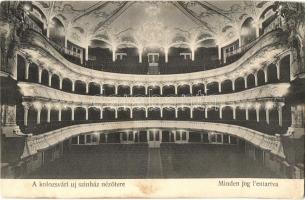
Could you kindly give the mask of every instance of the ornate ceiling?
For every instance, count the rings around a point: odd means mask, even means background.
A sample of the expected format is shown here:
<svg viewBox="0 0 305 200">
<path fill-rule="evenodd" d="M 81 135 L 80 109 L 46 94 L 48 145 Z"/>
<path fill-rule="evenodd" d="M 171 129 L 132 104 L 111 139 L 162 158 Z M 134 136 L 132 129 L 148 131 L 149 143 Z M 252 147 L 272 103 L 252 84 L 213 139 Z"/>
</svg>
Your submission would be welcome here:
<svg viewBox="0 0 305 200">
<path fill-rule="evenodd" d="M 55 17 L 59 19 L 63 24 L 65 28 L 66 34 L 71 41 L 82 46 L 94 45 L 99 44 L 94 41 L 103 41 L 112 48 L 116 48 L 122 44 L 134 46 L 141 48 L 144 46 L 154 46 L 156 42 L 164 47 L 170 46 L 178 42 L 180 46 L 186 42 L 191 43 L 195 41 L 199 41 L 212 46 L 221 43 L 230 42 L 239 38 L 240 30 L 241 25 L 246 18 L 250 16 L 256 21 L 264 9 L 268 7 L 272 2 L 252 1 L 204 1 L 152 2 L 146 1 L 142 2 L 120 1 L 61 1 L 49 2 L 46 1 L 42 2 L 33 2 L 45 15 L 45 23 L 48 24 Z"/>
</svg>

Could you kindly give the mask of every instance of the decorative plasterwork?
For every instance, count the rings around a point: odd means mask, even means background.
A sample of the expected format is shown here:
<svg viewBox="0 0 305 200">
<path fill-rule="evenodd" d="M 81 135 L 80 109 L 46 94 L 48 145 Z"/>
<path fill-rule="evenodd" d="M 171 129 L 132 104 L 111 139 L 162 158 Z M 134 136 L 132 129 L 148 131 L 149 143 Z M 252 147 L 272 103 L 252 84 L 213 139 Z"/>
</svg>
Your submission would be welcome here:
<svg viewBox="0 0 305 200">
<path fill-rule="evenodd" d="M 278 35 L 279 31 L 273 31 L 257 40 L 253 47 L 249 50 L 237 61 L 224 67 L 206 71 L 183 74 L 167 75 L 140 75 L 122 74 L 98 71 L 85 68 L 72 63 L 68 61 L 59 53 L 41 36 L 37 33 L 31 32 L 24 43 L 20 47 L 19 52 L 28 57 L 34 62 L 40 61 L 43 65 L 41 67 L 58 74 L 64 77 L 68 77 L 73 80 L 81 80 L 87 82 L 88 79 L 100 83 L 119 83 L 124 82 L 128 84 L 146 84 L 155 85 L 153 84 L 168 85 L 169 83 L 198 82 L 203 82 L 224 81 L 227 76 L 232 80 L 254 73 L 269 64 L 273 63 L 285 55 L 289 54 L 289 51 L 285 45 L 281 45 L 281 39 Z"/>
<path fill-rule="evenodd" d="M 180 106 L 190 107 L 211 106 L 219 107 L 224 106 L 243 106 L 246 104 L 252 103 L 254 107 L 260 100 L 262 103 L 269 102 L 282 102 L 288 91 L 290 84 L 286 83 L 282 83 L 262 86 L 240 92 L 229 94 L 204 96 L 182 97 L 113 97 L 93 96 L 73 94 L 47 87 L 39 84 L 20 82 L 18 85 L 23 98 L 35 103 L 35 101 L 43 103 L 43 102 L 56 104 L 60 104 L 68 106 L 93 106 L 97 107 L 110 106 L 143 107 L 156 106 L 166 107 L 169 106 L 173 107 Z"/>
<path fill-rule="evenodd" d="M 134 123 L 126 122 L 113 122 L 99 123 L 89 124 L 75 125 L 63 128 L 57 130 L 51 131 L 47 133 L 35 136 L 30 136 L 26 138 L 26 142 L 23 154 L 21 157 L 24 158 L 35 154 L 39 151 L 44 150 L 74 136 L 85 133 L 91 133 L 107 131 L 114 130 L 112 131 L 123 130 L 131 130 L 156 128 L 165 129 L 179 129 L 202 130 L 214 131 L 221 132 L 232 135 L 236 136 L 249 142 L 265 150 L 270 151 L 274 154 L 279 156 L 285 158 L 282 144 L 279 137 L 267 135 L 260 132 L 256 131 L 246 128 L 234 125 L 223 124 L 219 123 L 200 122 L 178 121 L 135 121 Z"/>
</svg>

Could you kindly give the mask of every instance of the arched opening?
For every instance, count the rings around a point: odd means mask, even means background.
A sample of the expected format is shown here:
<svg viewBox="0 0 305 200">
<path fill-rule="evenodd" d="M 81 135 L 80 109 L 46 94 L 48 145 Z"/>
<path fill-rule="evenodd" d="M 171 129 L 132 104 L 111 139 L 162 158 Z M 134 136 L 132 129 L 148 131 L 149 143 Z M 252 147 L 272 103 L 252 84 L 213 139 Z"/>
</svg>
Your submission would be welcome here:
<svg viewBox="0 0 305 200">
<path fill-rule="evenodd" d="M 89 94 L 92 95 L 99 95 L 100 93 L 100 85 L 96 83 L 92 82 L 90 82 L 88 88 L 89 86 L 88 90 L 89 88 Z"/>
<path fill-rule="evenodd" d="M 269 110 L 269 126 L 270 128 L 268 129 L 273 131 L 271 132 L 280 133 L 281 131 L 281 127 L 279 125 L 279 119 L 278 112 L 276 108 L 273 108 Z"/>
<path fill-rule="evenodd" d="M 45 15 L 41 10 L 40 8 L 35 5 L 32 4 L 32 9 L 30 9 L 30 11 L 29 15 L 28 15 L 32 22 L 30 22 L 35 24 L 35 26 L 34 30 L 39 32 L 45 35 L 44 30 L 44 23 L 46 23 L 46 19 Z"/>
<path fill-rule="evenodd" d="M 104 87 L 104 95 L 106 96 L 110 96 L 115 94 L 115 89 L 114 85 L 105 84 Z"/>
<path fill-rule="evenodd" d="M 64 78 L 62 82 L 62 90 L 68 92 L 72 92 L 72 81 L 70 79 L 66 78 Z"/>
<path fill-rule="evenodd" d="M 193 95 L 196 96 L 200 96 L 204 94 L 204 84 L 200 83 L 198 84 L 193 85 Z"/>
<path fill-rule="evenodd" d="M 254 129 L 256 128 L 254 127 L 257 127 L 256 111 L 254 108 L 253 108 L 249 108 L 248 111 L 249 118 L 247 122 L 248 127 Z"/>
<path fill-rule="evenodd" d="M 160 87 L 158 86 L 149 86 L 148 89 L 148 96 L 160 96 Z"/>
<path fill-rule="evenodd" d="M 177 91 L 179 96 L 186 95 L 190 95 L 190 86 L 185 84 L 186 85 L 182 85 L 178 86 L 177 90 L 179 91 Z"/>
<path fill-rule="evenodd" d="M 145 87 L 143 86 L 134 86 L 133 89 L 133 96 L 145 96 Z"/>
<path fill-rule="evenodd" d="M 60 20 L 58 18 L 54 17 L 51 21 L 49 25 L 49 38 L 53 41 L 59 45 L 64 47 L 65 45 L 65 30 L 64 26 Z"/>
<path fill-rule="evenodd" d="M 89 123 L 92 123 L 100 121 L 100 109 L 95 107 L 90 107 L 88 110 L 88 117 Z"/>
<path fill-rule="evenodd" d="M 290 55 L 288 55 L 284 57 L 280 62 L 280 81 L 283 82 L 289 82 L 290 80 Z"/>
<path fill-rule="evenodd" d="M 71 124 L 72 124 L 72 109 L 69 107 L 63 107 L 62 112 L 62 123 L 66 125 Z"/>
<path fill-rule="evenodd" d="M 156 107 L 157 108 L 151 107 L 149 108 L 148 109 L 148 119 L 151 120 L 158 120 L 162 119 L 160 117 L 160 109 Z"/>
<path fill-rule="evenodd" d="M 235 82 L 235 91 L 241 91 L 245 89 L 245 81 L 243 77 L 240 77 L 236 79 Z"/>
<path fill-rule="evenodd" d="M 264 85 L 265 83 L 264 71 L 262 69 L 258 71 L 257 74 L 257 80 L 258 86 Z"/>
<path fill-rule="evenodd" d="M 181 120 L 190 120 L 190 108 L 186 107 L 181 107 L 179 108 L 178 109 L 178 119 Z"/>
<path fill-rule="evenodd" d="M 175 119 L 175 108 L 170 107 L 167 107 L 163 108 L 163 119 L 166 120 L 171 120 Z"/>
<path fill-rule="evenodd" d="M 203 119 L 204 117 L 204 113 L 205 115 L 204 111 L 204 107 L 195 107 L 193 110 L 193 119 L 199 121 Z"/>
<path fill-rule="evenodd" d="M 271 64 L 267 67 L 268 83 L 274 83 L 278 82 L 277 75 L 277 69 L 275 64 Z"/>
<path fill-rule="evenodd" d="M 264 107 L 260 107 L 259 112 L 259 125 L 256 127 L 260 130 L 259 131 L 265 132 L 263 133 L 268 133 L 268 131 L 270 135 L 270 131 L 268 125 L 266 121 L 266 112 Z"/>
<path fill-rule="evenodd" d="M 43 106 L 40 114 L 41 114 L 40 118 L 41 124 L 46 124 L 47 123 L 48 109 L 44 106 Z"/>
<path fill-rule="evenodd" d="M 115 109 L 113 108 L 106 107 L 108 108 L 104 108 L 103 117 L 104 119 L 109 121 L 110 120 L 114 120 L 115 118 Z"/>
<path fill-rule="evenodd" d="M 222 108 L 222 120 L 224 123 L 228 123 L 231 124 L 233 120 L 233 111 L 232 107 L 228 106 L 226 106 Z"/>
<path fill-rule="evenodd" d="M 130 118 L 130 109 L 125 107 L 120 107 L 118 110 L 118 119 L 123 120 L 129 120 Z"/>
<path fill-rule="evenodd" d="M 35 128 L 37 125 L 37 112 L 35 108 L 31 106 L 28 111 L 28 119 L 27 132 L 32 132 L 34 131 L 35 133 Z"/>
<path fill-rule="evenodd" d="M 130 94 L 130 87 L 127 85 L 119 85 L 118 88 L 118 95 L 121 96 L 129 96 Z"/>
<path fill-rule="evenodd" d="M 240 125 L 244 124 L 242 123 L 246 121 L 246 113 L 245 109 L 240 107 L 236 107 L 236 118 L 235 122 L 238 124 L 242 124 Z"/>
<path fill-rule="evenodd" d="M 141 120 L 145 119 L 145 108 L 133 108 L 133 119 L 137 120 Z"/>
<path fill-rule="evenodd" d="M 256 39 L 256 27 L 254 21 L 252 17 L 248 17 L 243 23 L 241 27 L 241 46 L 242 46 L 246 45 L 250 43 Z"/>
<path fill-rule="evenodd" d="M 84 123 L 88 122 L 86 120 L 86 109 L 82 107 L 76 107 L 74 111 L 74 121 L 78 124 Z"/>
<path fill-rule="evenodd" d="M 228 80 L 223 81 L 221 84 L 222 93 L 227 94 L 225 93 L 229 93 L 233 91 L 232 86 L 232 81 L 228 79 Z"/>
<path fill-rule="evenodd" d="M 271 5 L 264 10 L 259 19 L 260 21 L 260 27 L 259 34 L 260 36 L 273 30 L 274 30 L 279 27 L 281 23 L 276 11 L 276 7 L 275 5 Z"/>
<path fill-rule="evenodd" d="M 49 84 L 49 72 L 48 71 L 44 69 L 43 71 L 42 69 L 41 79 L 41 83 L 46 86 L 50 85 Z"/>
<path fill-rule="evenodd" d="M 28 80 L 29 82 L 38 83 L 38 67 L 35 63 L 31 63 L 29 66 L 29 73 Z"/>
<path fill-rule="evenodd" d="M 25 60 L 22 56 L 18 55 L 17 56 L 17 80 L 20 81 L 24 81 L 25 79 Z"/>
<path fill-rule="evenodd" d="M 208 109 L 207 113 L 208 111 L 208 118 L 204 120 L 207 120 L 205 121 L 215 122 L 219 121 L 219 109 L 220 111 L 219 107 L 217 107 L 213 106 L 213 107 L 206 108 Z"/>
<path fill-rule="evenodd" d="M 51 80 L 51 87 L 57 89 L 59 89 L 59 76 L 55 74 L 53 74 Z"/>
<path fill-rule="evenodd" d="M 50 119 L 49 129 L 50 127 L 52 131 L 53 130 L 59 128 L 59 123 L 60 125 L 58 115 L 59 111 L 57 109 L 53 108 L 51 108 Z"/>
<path fill-rule="evenodd" d="M 253 88 L 255 87 L 255 76 L 253 74 L 249 74 L 247 77 L 247 88 L 250 88 L 248 89 Z"/>
<path fill-rule="evenodd" d="M 206 94 L 208 95 L 219 94 L 219 83 L 217 82 L 211 82 L 213 83 L 208 83 L 207 88 Z"/>
<path fill-rule="evenodd" d="M 163 96 L 175 96 L 175 87 L 172 85 L 167 85 L 163 86 Z"/>
<path fill-rule="evenodd" d="M 78 94 L 86 94 L 86 83 L 82 81 L 78 80 L 76 81 L 75 82 L 75 93 Z"/>
</svg>

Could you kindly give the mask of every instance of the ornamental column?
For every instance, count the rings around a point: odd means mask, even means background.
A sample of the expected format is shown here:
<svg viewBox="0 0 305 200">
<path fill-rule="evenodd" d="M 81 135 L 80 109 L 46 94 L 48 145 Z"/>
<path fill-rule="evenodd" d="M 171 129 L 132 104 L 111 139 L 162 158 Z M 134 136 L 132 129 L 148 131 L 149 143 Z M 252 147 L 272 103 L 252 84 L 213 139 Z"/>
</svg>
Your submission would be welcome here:
<svg viewBox="0 0 305 200">
<path fill-rule="evenodd" d="M 255 72 L 254 74 L 255 82 L 255 86 L 258 86 L 258 77 L 257 73 L 259 72 Z"/>
<path fill-rule="evenodd" d="M 42 70 L 39 66 L 38 71 L 38 83 L 40 83 L 41 85 L 42 75 Z"/>
<path fill-rule="evenodd" d="M 256 117 L 258 123 L 260 120 L 260 106 L 256 106 Z"/>
<path fill-rule="evenodd" d="M 247 77 L 244 78 L 245 89 L 249 88 L 248 87 Z"/>
<path fill-rule="evenodd" d="M 49 73 L 48 76 L 49 74 L 48 79 L 48 86 L 51 87 L 52 83 L 52 73 L 50 71 Z"/>
<path fill-rule="evenodd" d="M 103 95 L 103 91 L 104 89 L 103 88 L 103 84 L 101 82 L 100 87 L 100 94 Z"/>
<path fill-rule="evenodd" d="M 232 82 L 232 91 L 235 91 L 235 80 L 231 80 Z"/>
<path fill-rule="evenodd" d="M 86 94 L 90 93 L 89 92 L 89 83 L 87 82 L 85 82 L 86 88 Z"/>
<path fill-rule="evenodd" d="M 208 117 L 208 107 L 206 105 L 205 110 L 205 119 L 209 118 Z"/>
<path fill-rule="evenodd" d="M 132 120 L 133 116 L 133 110 L 134 109 L 130 108 L 130 117 Z"/>
<path fill-rule="evenodd" d="M 145 95 L 148 95 L 148 85 L 143 86 L 145 87 Z"/>
<path fill-rule="evenodd" d="M 233 119 L 236 120 L 236 106 L 234 106 L 232 107 L 233 111 Z"/>
<path fill-rule="evenodd" d="M 59 89 L 62 90 L 62 84 L 63 80 L 59 75 Z"/>
<path fill-rule="evenodd" d="M 191 107 L 190 110 L 190 118 L 193 119 L 193 107 Z"/>
<path fill-rule="evenodd" d="M 88 107 L 85 107 L 85 120 L 88 120 Z"/>
<path fill-rule="evenodd" d="M 175 118 L 178 118 L 178 108 L 175 108 Z"/>
<path fill-rule="evenodd" d="M 41 120 L 41 109 L 43 108 L 40 107 L 35 108 L 37 109 L 37 118 L 36 123 L 39 124 L 40 124 Z"/>
<path fill-rule="evenodd" d="M 277 61 L 276 63 L 277 75 L 277 79 L 280 80 L 280 61 Z"/>
<path fill-rule="evenodd" d="M 24 126 L 27 126 L 28 124 L 28 117 L 29 105 L 26 103 L 22 103 L 22 104 L 24 107 Z"/>
<path fill-rule="evenodd" d="M 193 95 L 193 83 L 191 83 L 190 85 L 189 83 L 190 90 L 190 94 Z"/>
<path fill-rule="evenodd" d="M 114 85 L 115 89 L 115 95 L 118 95 L 118 85 L 116 84 Z"/>
<path fill-rule="evenodd" d="M 71 121 L 74 121 L 74 107 L 72 105 L 71 110 Z"/>
<path fill-rule="evenodd" d="M 118 108 L 116 106 L 115 111 L 115 119 L 119 118 L 118 117 Z"/>
<path fill-rule="evenodd" d="M 160 116 L 162 120 L 163 117 L 163 108 L 161 106 L 160 111 Z"/>
<path fill-rule="evenodd" d="M 103 107 L 100 107 L 100 119 L 103 119 Z"/>
<path fill-rule="evenodd" d="M 75 81 L 73 80 L 71 80 L 72 84 L 72 92 L 75 92 Z"/>
<path fill-rule="evenodd" d="M 158 86 L 160 87 L 160 95 L 163 96 L 163 85 Z"/>
<path fill-rule="evenodd" d="M 178 93 L 178 85 L 176 84 L 174 85 L 175 91 L 175 95 L 179 94 Z"/>
<path fill-rule="evenodd" d="M 207 83 L 204 83 L 204 92 L 206 96 L 207 94 L 207 90 L 208 92 L 207 87 Z"/>
<path fill-rule="evenodd" d="M 270 122 L 270 117 L 269 119 L 270 113 L 270 109 L 269 108 L 265 108 L 266 110 L 265 109 L 266 113 L 266 121 L 268 125 Z"/>
<path fill-rule="evenodd" d="M 148 108 L 146 106 L 145 111 L 145 118 L 148 118 Z"/>
<path fill-rule="evenodd" d="M 222 92 L 221 83 L 222 82 L 218 82 L 218 86 L 219 92 L 220 94 Z"/>
<path fill-rule="evenodd" d="M 61 106 L 58 111 L 58 121 L 62 121 L 62 111 Z"/>
<path fill-rule="evenodd" d="M 219 117 L 221 120 L 223 116 L 222 113 L 222 109 L 223 109 L 221 105 L 219 108 Z"/>
<path fill-rule="evenodd" d="M 29 76 L 29 69 L 30 61 L 26 59 L 25 62 L 25 79 L 28 80 Z"/>
<path fill-rule="evenodd" d="M 280 126 L 282 127 L 283 123 L 283 119 L 282 108 L 284 105 L 284 103 L 280 103 L 278 106 L 278 111 L 279 125 Z"/>
<path fill-rule="evenodd" d="M 130 96 L 134 95 L 133 94 L 133 85 L 130 85 Z"/>
<path fill-rule="evenodd" d="M 249 109 L 247 105 L 245 109 L 246 115 L 246 120 L 249 120 Z"/>
<path fill-rule="evenodd" d="M 47 122 L 50 123 L 50 119 L 51 115 L 50 117 L 51 113 L 51 106 L 49 105 L 45 106 L 47 107 Z"/>
<path fill-rule="evenodd" d="M 265 67 L 263 71 L 264 71 L 264 80 L 266 84 L 268 81 L 268 76 L 267 67 Z"/>
</svg>

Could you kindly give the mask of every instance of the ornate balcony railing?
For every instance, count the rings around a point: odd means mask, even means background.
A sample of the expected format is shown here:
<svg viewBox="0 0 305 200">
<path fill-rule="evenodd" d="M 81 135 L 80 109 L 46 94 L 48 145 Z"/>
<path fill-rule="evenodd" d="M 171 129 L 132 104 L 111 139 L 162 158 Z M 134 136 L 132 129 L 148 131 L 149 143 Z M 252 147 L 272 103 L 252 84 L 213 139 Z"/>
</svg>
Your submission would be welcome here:
<svg viewBox="0 0 305 200">
<path fill-rule="evenodd" d="M 33 62 L 44 63 L 42 67 L 54 72 L 57 72 L 63 76 L 71 77 L 71 79 L 86 81 L 87 80 L 96 80 L 96 82 L 117 82 L 129 84 L 137 83 L 146 84 L 152 83 L 165 85 L 174 82 L 202 82 L 204 81 L 209 82 L 221 79 L 228 78 L 233 80 L 237 78 L 242 74 L 246 75 L 252 73 L 265 66 L 274 62 L 284 53 L 287 53 L 287 49 L 280 37 L 281 33 L 280 31 L 274 31 L 259 38 L 255 45 L 247 51 L 245 53 L 240 59 L 233 63 L 224 67 L 206 71 L 183 74 L 167 75 L 143 75 L 121 74 L 99 71 L 85 68 L 67 61 L 59 52 L 52 47 L 46 39 L 33 32 L 29 32 L 25 37 L 20 49 L 21 54 L 24 54 L 30 58 Z M 47 52 L 50 56 L 46 57 L 44 52 Z M 36 47 L 41 47 L 38 51 Z"/>
<path fill-rule="evenodd" d="M 221 105 L 239 104 L 266 99 L 276 100 L 285 97 L 288 91 L 290 84 L 286 83 L 270 84 L 231 94 L 203 96 L 195 96 L 191 97 L 187 96 L 179 97 L 113 97 L 95 96 L 91 96 L 68 93 L 38 84 L 25 82 L 19 82 L 18 85 L 20 88 L 21 93 L 25 99 L 28 98 L 38 101 L 49 103 L 55 102 L 54 104 L 60 103 L 70 105 L 105 106 L 170 106 L 198 106 L 213 105 L 218 107 Z"/>
<path fill-rule="evenodd" d="M 51 131 L 44 134 L 33 136 L 28 136 L 26 139 L 26 143 L 22 157 L 23 158 L 36 154 L 39 150 L 44 150 L 65 140 L 83 133 L 90 133 L 108 131 L 113 130 L 118 131 L 116 130 L 147 129 L 151 128 L 172 129 L 179 129 L 202 130 L 221 132 L 236 136 L 249 142 L 259 147 L 283 158 L 285 157 L 282 144 L 278 136 L 272 136 L 263 134 L 263 133 L 246 128 L 238 126 L 226 124 L 217 123 L 201 122 L 179 121 L 135 121 L 135 123 L 131 123 L 127 121 L 128 122 L 113 122 L 90 124 L 83 124 L 70 126 L 63 128 Z"/>
</svg>

